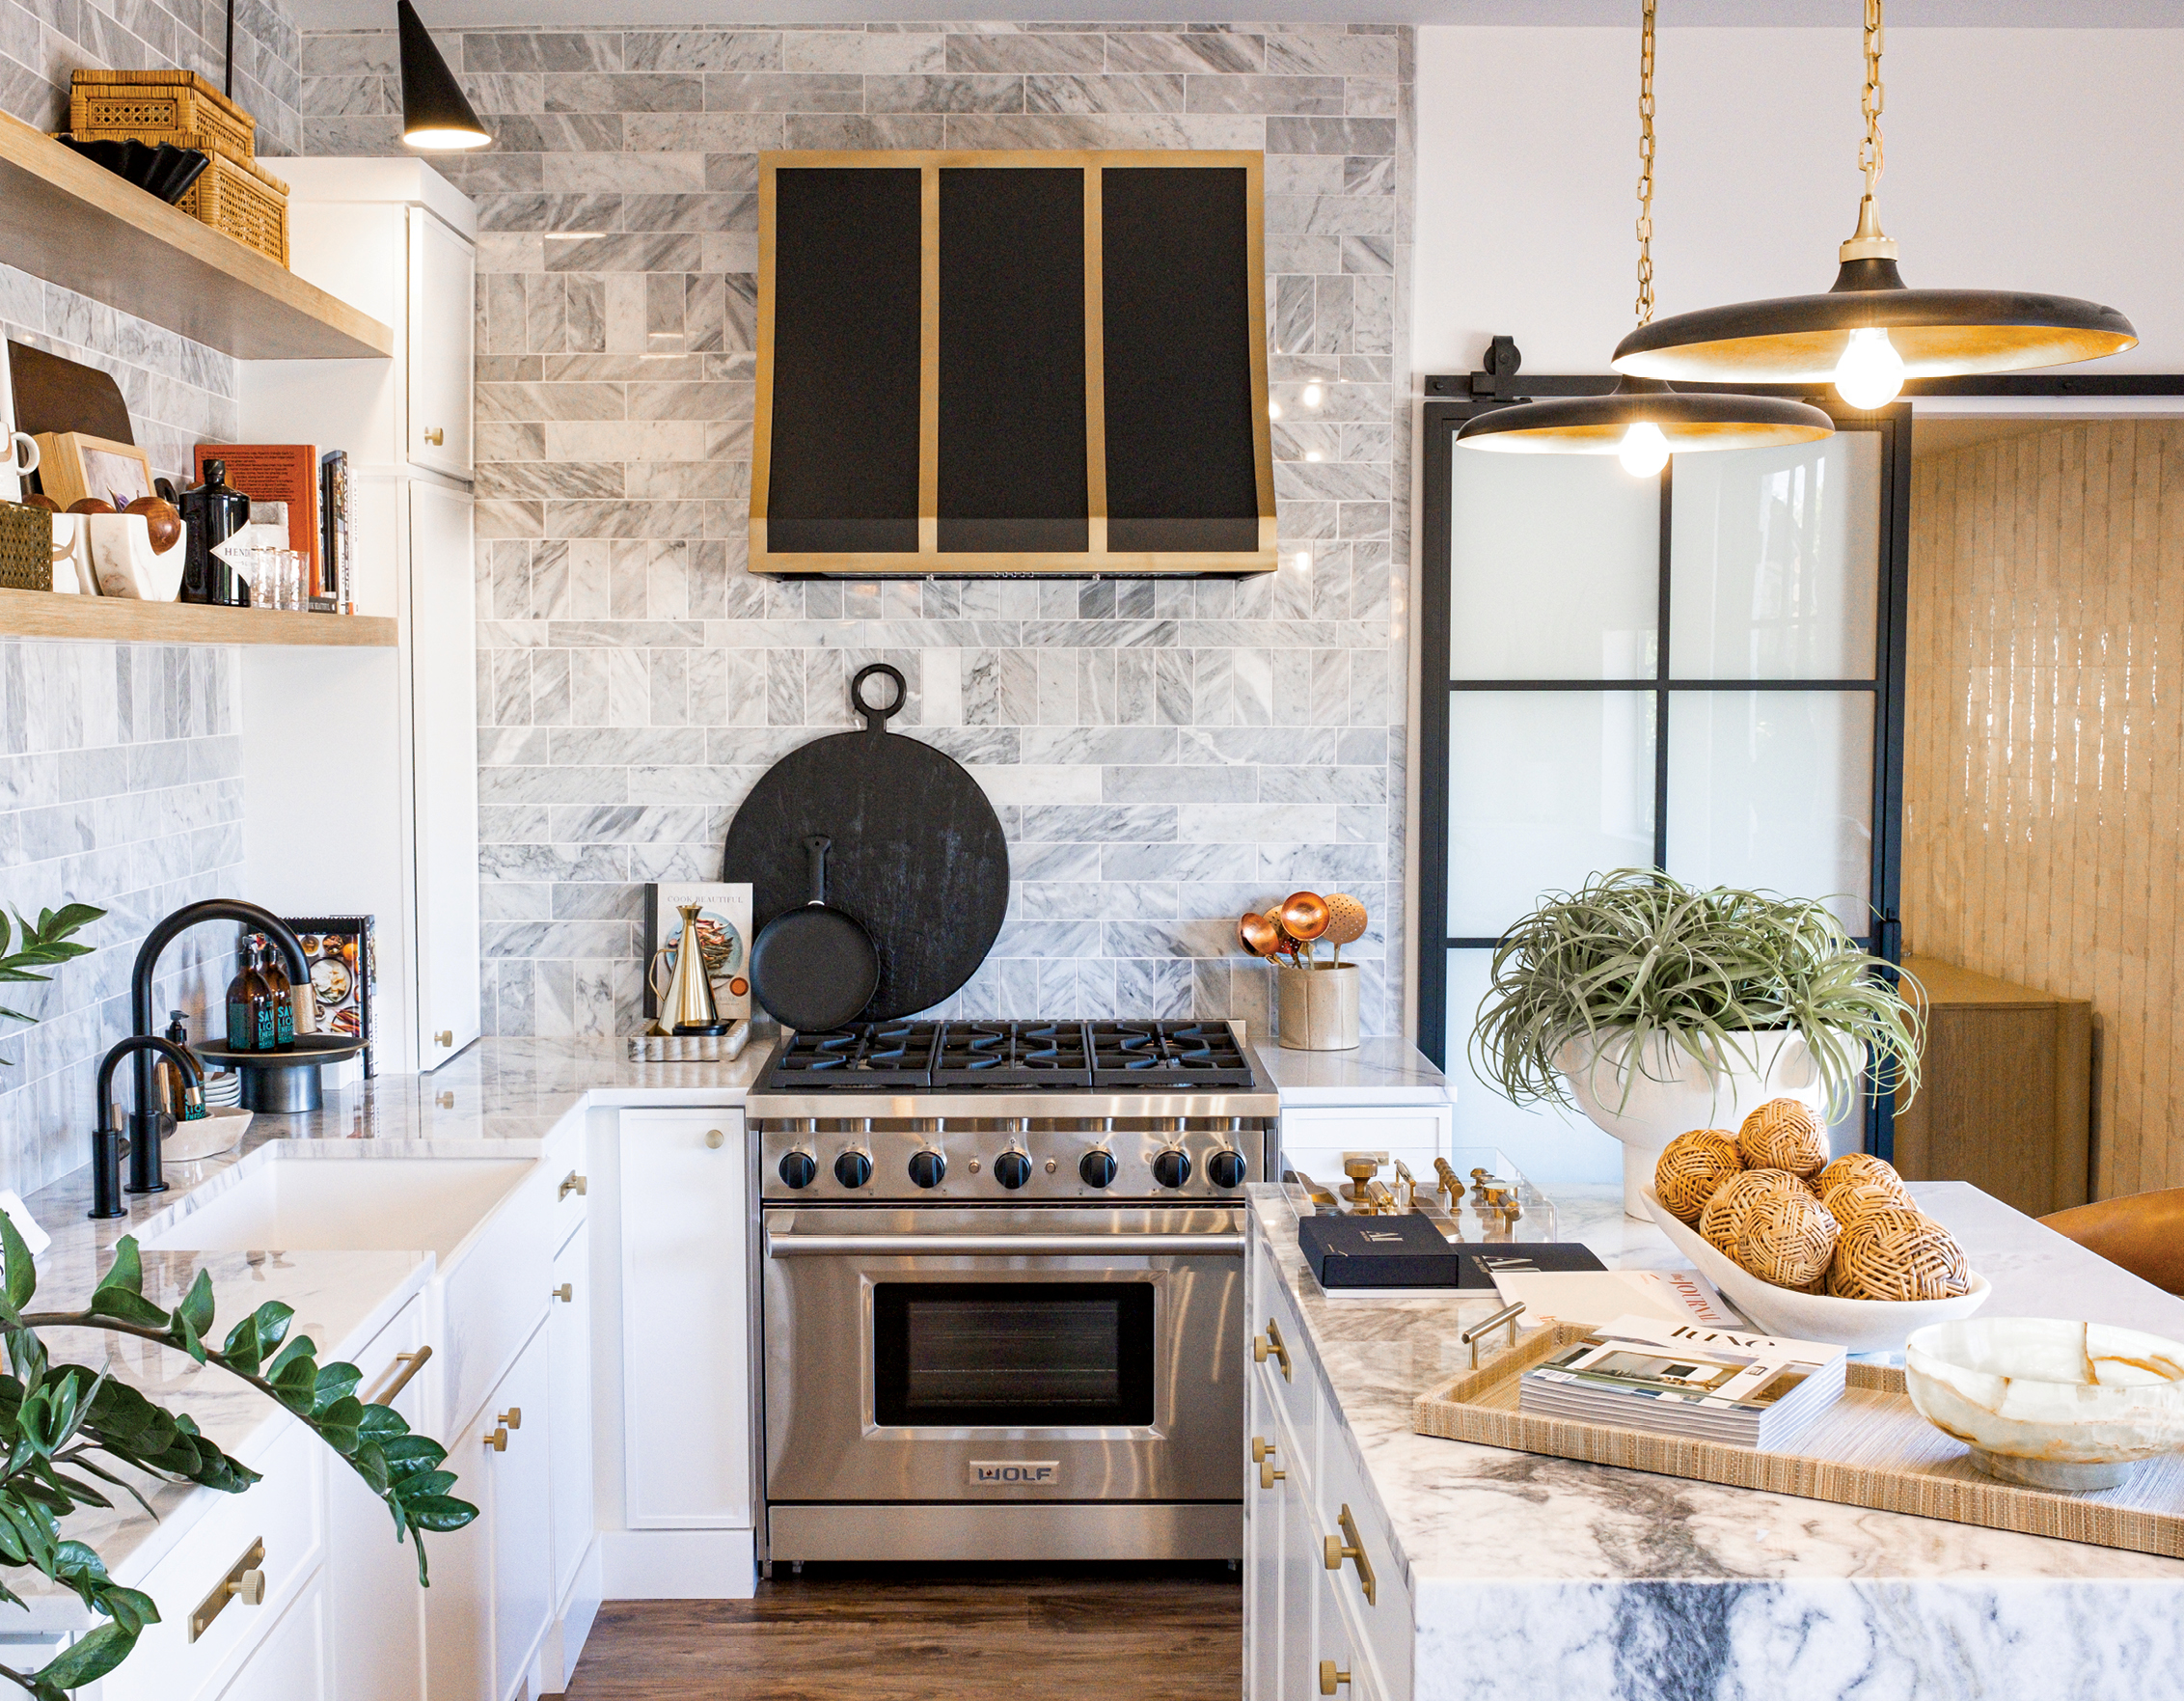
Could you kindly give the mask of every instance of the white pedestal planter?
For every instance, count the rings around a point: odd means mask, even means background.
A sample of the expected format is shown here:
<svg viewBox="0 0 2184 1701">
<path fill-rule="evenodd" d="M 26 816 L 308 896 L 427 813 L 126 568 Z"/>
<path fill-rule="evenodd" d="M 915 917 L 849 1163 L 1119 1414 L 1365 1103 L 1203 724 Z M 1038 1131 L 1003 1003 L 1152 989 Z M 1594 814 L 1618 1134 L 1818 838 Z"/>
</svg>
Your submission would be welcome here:
<svg viewBox="0 0 2184 1701">
<path fill-rule="evenodd" d="M 1605 1030 L 1597 1045 L 1582 1036 L 1565 1043 L 1557 1063 L 1573 1099 L 1592 1123 L 1624 1144 L 1624 1200 L 1626 1217 L 1650 1221 L 1641 1193 L 1650 1185 L 1660 1149 L 1677 1135 L 1693 1129 L 1719 1128 L 1734 1133 L 1748 1112 L 1771 1098 L 1798 1098 L 1820 1115 L 1820 1091 L 1809 1047 L 1793 1029 L 1746 1034 L 1704 1064 L 1665 1036 L 1656 1033 L 1636 1069 L 1625 1071 L 1631 1029 Z"/>
</svg>

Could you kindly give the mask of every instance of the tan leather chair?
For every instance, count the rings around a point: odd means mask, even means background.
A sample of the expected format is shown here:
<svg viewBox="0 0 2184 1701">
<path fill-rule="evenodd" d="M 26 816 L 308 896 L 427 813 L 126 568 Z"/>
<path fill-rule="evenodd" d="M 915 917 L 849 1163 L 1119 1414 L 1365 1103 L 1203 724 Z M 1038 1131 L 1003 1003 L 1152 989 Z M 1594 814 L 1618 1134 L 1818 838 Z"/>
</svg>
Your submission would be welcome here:
<svg viewBox="0 0 2184 1701">
<path fill-rule="evenodd" d="M 2042 1223 L 2170 1294 L 2184 1295 L 2184 1187 L 2113 1198 L 2041 1217 Z"/>
</svg>

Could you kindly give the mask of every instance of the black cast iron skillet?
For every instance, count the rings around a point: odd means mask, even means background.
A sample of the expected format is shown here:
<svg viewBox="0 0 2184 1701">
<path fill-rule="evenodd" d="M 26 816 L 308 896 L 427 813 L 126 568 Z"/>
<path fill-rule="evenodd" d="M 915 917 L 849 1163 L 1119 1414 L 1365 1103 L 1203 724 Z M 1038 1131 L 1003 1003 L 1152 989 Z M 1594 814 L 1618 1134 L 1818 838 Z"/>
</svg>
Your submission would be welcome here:
<svg viewBox="0 0 2184 1701">
<path fill-rule="evenodd" d="M 809 874 L 809 901 L 775 916 L 755 938 L 750 957 L 753 995 L 783 1027 L 801 1031 L 826 1031 L 857 1019 L 870 1001 L 879 978 L 879 961 L 870 937 L 855 919 L 826 903 L 826 858 L 831 841 L 821 835 L 804 838 Z"/>
</svg>

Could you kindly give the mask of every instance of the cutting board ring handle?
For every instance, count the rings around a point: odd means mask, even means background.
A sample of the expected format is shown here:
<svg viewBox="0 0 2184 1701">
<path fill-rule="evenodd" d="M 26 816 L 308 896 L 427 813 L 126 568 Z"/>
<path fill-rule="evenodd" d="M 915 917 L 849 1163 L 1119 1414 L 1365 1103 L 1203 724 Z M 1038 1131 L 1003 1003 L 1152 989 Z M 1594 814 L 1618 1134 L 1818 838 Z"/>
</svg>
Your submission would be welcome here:
<svg viewBox="0 0 2184 1701">
<path fill-rule="evenodd" d="M 863 719 L 866 731 L 884 730 L 886 721 L 901 711 L 907 701 L 907 684 L 904 674 L 893 666 L 884 663 L 873 663 L 860 670 L 853 678 L 850 690 L 853 706 Z M 865 681 L 874 674 L 883 674 L 891 679 L 895 688 L 892 701 L 883 707 L 866 701 L 862 690 Z"/>
</svg>

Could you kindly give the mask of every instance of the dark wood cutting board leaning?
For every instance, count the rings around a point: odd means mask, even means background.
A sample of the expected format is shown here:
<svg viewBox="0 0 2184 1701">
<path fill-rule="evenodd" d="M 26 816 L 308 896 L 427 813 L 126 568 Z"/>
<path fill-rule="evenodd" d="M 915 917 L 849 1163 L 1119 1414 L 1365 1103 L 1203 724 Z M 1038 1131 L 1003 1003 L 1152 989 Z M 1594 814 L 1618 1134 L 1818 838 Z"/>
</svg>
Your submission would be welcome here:
<svg viewBox="0 0 2184 1701">
<path fill-rule="evenodd" d="M 997 938 L 1009 900 L 1009 859 L 1000 821 L 978 782 L 953 758 L 914 737 L 889 732 L 886 723 L 907 703 L 907 683 L 897 668 L 873 663 L 855 673 L 849 693 L 863 728 L 815 740 L 791 752 L 761 776 L 739 809 L 726 836 L 723 877 L 752 888 L 752 992 L 757 1001 L 784 1026 L 812 1029 L 852 1020 L 890 1021 L 938 1006 L 969 980 Z M 868 940 L 879 969 L 866 1001 L 849 1008 L 870 965 L 841 928 L 797 927 L 776 937 L 798 947 L 777 953 L 766 948 L 766 936 L 777 918 L 813 908 L 815 861 L 824 857 L 823 909 L 855 920 Z M 867 701 L 864 686 L 876 675 L 893 681 L 891 702 Z"/>
</svg>

